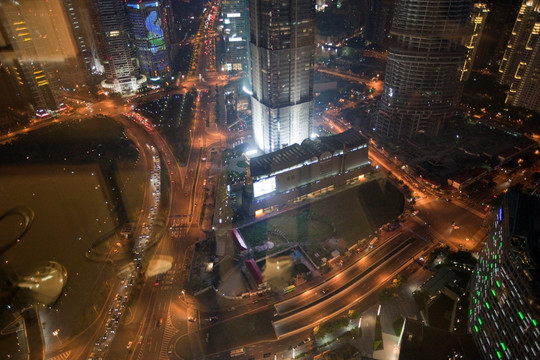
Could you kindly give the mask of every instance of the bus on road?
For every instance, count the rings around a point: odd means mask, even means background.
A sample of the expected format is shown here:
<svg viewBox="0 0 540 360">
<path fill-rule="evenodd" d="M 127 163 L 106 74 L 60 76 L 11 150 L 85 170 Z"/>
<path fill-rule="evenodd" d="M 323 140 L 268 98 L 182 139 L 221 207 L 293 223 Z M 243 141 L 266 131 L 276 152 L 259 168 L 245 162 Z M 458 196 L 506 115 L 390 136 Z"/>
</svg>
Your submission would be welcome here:
<svg viewBox="0 0 540 360">
<path fill-rule="evenodd" d="M 230 355 L 230 357 L 234 357 L 244 355 L 245 353 L 243 348 L 239 348 L 237 349 L 231 350 Z"/>
</svg>

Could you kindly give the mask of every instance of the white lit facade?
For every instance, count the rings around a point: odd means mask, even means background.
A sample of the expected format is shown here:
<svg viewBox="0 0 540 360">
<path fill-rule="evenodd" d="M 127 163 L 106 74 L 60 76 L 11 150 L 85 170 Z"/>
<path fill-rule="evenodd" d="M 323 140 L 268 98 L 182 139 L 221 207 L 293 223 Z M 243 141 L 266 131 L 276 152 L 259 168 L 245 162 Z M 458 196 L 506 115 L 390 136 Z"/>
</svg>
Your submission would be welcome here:
<svg viewBox="0 0 540 360">
<path fill-rule="evenodd" d="M 252 92 L 252 107 L 254 136 L 257 146 L 267 154 L 294 144 L 298 144 L 311 135 L 313 115 L 313 92 L 315 9 L 313 0 L 303 0 L 276 2 L 269 0 L 249 0 L 250 30 L 250 45 Z"/>
</svg>

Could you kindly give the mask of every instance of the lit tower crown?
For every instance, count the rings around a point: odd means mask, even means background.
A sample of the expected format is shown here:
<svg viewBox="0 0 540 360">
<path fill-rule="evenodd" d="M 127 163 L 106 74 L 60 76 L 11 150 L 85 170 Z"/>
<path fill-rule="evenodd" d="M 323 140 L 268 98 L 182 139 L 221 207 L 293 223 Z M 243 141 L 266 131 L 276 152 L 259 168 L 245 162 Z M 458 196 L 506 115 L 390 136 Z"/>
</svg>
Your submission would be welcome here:
<svg viewBox="0 0 540 360">
<path fill-rule="evenodd" d="M 286 1 L 264 0 L 249 0 L 250 47 L 252 70 L 252 84 L 253 88 L 252 105 L 254 137 L 259 148 L 268 153 L 302 141 L 310 136 L 311 132 L 313 116 L 314 29 L 315 17 L 315 0 L 294 0 Z"/>
</svg>

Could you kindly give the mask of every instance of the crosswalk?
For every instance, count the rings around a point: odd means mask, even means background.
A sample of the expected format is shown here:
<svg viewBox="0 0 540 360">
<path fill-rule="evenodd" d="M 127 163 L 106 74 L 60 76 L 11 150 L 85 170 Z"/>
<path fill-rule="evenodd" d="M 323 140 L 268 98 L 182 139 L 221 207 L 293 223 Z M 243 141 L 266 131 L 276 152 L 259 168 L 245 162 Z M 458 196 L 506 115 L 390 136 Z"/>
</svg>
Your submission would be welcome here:
<svg viewBox="0 0 540 360">
<path fill-rule="evenodd" d="M 174 334 L 177 333 L 177 329 L 173 326 L 170 314 L 170 310 L 167 314 L 166 319 L 163 338 L 161 345 L 159 358 L 160 360 L 164 360 L 169 359 L 168 355 L 169 349 L 169 343 Z"/>
<path fill-rule="evenodd" d="M 174 282 L 175 284 L 177 270 L 174 268 L 170 270 L 163 274 L 163 277 L 160 284 L 160 290 L 166 290 L 173 289 L 174 287 Z"/>
<path fill-rule="evenodd" d="M 67 360 L 71 353 L 71 350 L 69 350 L 62 353 L 51 358 L 47 358 L 47 360 Z"/>
</svg>

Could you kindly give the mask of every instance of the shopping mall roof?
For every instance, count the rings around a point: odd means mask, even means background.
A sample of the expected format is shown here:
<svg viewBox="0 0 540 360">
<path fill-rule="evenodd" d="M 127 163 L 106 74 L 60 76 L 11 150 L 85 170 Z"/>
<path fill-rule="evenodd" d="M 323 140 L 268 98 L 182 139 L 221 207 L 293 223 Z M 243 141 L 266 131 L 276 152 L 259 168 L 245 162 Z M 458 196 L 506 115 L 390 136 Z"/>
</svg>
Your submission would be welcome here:
<svg viewBox="0 0 540 360">
<path fill-rule="evenodd" d="M 306 139 L 300 144 L 294 144 L 280 150 L 250 159 L 250 164 L 251 176 L 255 177 L 272 173 L 285 169 L 304 162 L 315 157 L 320 158 L 323 154 L 328 153 L 333 154 L 341 150 L 353 149 L 368 142 L 357 130 L 350 129 L 342 133 L 336 135 L 316 138 L 314 140 Z"/>
</svg>

